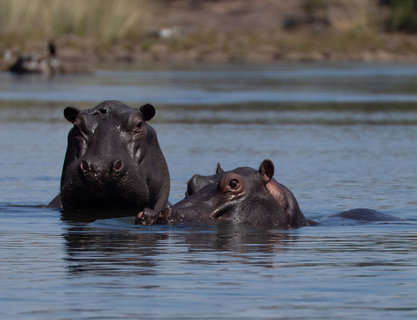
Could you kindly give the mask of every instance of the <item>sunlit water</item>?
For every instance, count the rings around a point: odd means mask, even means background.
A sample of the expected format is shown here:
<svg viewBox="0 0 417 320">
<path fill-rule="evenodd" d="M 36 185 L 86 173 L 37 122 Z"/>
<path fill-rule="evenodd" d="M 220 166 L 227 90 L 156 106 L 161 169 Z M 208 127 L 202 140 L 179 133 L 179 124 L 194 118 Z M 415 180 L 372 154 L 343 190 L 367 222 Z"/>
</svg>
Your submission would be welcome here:
<svg viewBox="0 0 417 320">
<path fill-rule="evenodd" d="M 94 74 L 56 77 L 52 79 L 37 76 L 21 77 L 0 73 L 0 319 L 117 319 L 176 318 L 389 319 L 415 319 L 417 315 L 417 163 L 417 65 L 327 64 L 292 64 L 288 65 L 262 65 L 204 66 L 192 68 L 155 68 L 103 69 Z M 63 221 L 58 211 L 32 206 L 47 203 L 57 194 L 66 144 L 66 136 L 71 125 L 63 119 L 62 109 L 69 104 L 82 108 L 90 107 L 106 99 L 119 99 L 135 107 L 150 101 L 157 107 L 157 115 L 151 122 L 158 134 L 171 174 L 171 202 L 175 203 L 183 197 L 187 180 L 195 173 L 212 174 L 218 161 L 226 170 L 241 166 L 257 167 L 265 157 L 273 160 L 276 169 L 275 178 L 293 190 L 306 217 L 321 222 L 321 226 L 284 230 L 226 224 L 135 227 L 132 218 L 111 219 L 85 223 Z M 327 219 L 333 212 L 366 206 L 404 219 L 404 221 L 363 223 Z"/>
</svg>

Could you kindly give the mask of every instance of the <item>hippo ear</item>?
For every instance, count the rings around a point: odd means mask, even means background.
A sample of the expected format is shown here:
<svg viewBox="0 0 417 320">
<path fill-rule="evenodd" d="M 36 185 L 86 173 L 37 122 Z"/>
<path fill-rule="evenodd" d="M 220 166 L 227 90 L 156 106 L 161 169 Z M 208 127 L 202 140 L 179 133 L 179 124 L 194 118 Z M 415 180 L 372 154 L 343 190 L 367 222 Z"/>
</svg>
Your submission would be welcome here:
<svg viewBox="0 0 417 320">
<path fill-rule="evenodd" d="M 216 169 L 216 174 L 223 173 L 224 171 L 221 167 L 220 163 L 218 161 Z"/>
<path fill-rule="evenodd" d="M 77 117 L 80 112 L 80 110 L 74 107 L 70 106 L 69 106 L 64 109 L 64 116 L 69 122 L 74 123 Z"/>
<path fill-rule="evenodd" d="M 151 120 L 154 116 L 156 112 L 154 106 L 150 104 L 146 104 L 142 106 L 141 106 L 139 110 L 140 110 L 143 116 L 143 120 L 146 121 L 147 121 Z"/>
<path fill-rule="evenodd" d="M 271 180 L 274 174 L 274 166 L 271 160 L 265 159 L 261 164 L 259 168 L 259 172 L 261 175 L 264 182 L 267 183 Z"/>
</svg>

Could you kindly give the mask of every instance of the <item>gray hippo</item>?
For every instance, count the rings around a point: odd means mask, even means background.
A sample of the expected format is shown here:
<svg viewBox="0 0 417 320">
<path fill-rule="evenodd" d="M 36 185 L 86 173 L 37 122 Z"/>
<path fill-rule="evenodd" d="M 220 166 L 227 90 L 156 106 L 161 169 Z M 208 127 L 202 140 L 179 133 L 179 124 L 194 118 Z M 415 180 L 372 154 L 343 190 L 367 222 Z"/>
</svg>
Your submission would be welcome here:
<svg viewBox="0 0 417 320">
<path fill-rule="evenodd" d="M 125 215 L 124 211 L 129 211 L 128 215 L 133 215 L 145 208 L 149 208 L 158 212 L 167 206 L 170 187 L 170 180 L 167 164 L 158 142 L 156 131 L 147 123 L 155 116 L 155 108 L 148 103 L 136 110 L 118 101 L 105 101 L 90 109 L 81 111 L 74 107 L 67 107 L 64 111 L 64 117 L 74 125 L 68 136 L 68 144 L 62 171 L 60 193 L 48 206 L 53 207 L 63 207 L 63 213 L 82 217 L 91 215 L 97 218 L 106 217 L 106 212 L 119 213 Z M 96 209 L 96 215 L 91 213 Z"/>
<path fill-rule="evenodd" d="M 178 222 L 197 222 L 215 220 L 229 220 L 241 223 L 256 225 L 265 225 L 283 227 L 297 227 L 304 226 L 309 223 L 304 217 L 294 196 L 290 190 L 273 179 L 274 166 L 271 160 L 264 160 L 258 170 L 247 167 L 240 167 L 225 173 L 218 164 L 216 174 L 212 176 L 193 176 L 187 184 L 186 198 L 169 208 L 157 213 L 146 210 L 138 214 L 136 223 L 141 224 L 167 223 Z"/>
<path fill-rule="evenodd" d="M 258 170 L 247 167 L 242 167 L 229 171 L 224 171 L 218 163 L 216 173 L 210 176 L 195 175 L 188 181 L 185 199 L 158 213 L 147 210 L 138 214 L 135 223 L 144 225 L 183 222 L 200 222 L 216 220 L 229 220 L 240 223 L 255 225 L 273 226 L 286 228 L 291 227 L 299 227 L 309 225 L 317 225 L 318 223 L 305 218 L 293 193 L 286 187 L 273 179 L 274 167 L 272 161 L 266 159 L 261 164 Z M 396 221 L 401 219 L 370 209 L 358 208 L 334 214 L 328 218 L 335 220 L 339 218 L 360 221 Z"/>
</svg>

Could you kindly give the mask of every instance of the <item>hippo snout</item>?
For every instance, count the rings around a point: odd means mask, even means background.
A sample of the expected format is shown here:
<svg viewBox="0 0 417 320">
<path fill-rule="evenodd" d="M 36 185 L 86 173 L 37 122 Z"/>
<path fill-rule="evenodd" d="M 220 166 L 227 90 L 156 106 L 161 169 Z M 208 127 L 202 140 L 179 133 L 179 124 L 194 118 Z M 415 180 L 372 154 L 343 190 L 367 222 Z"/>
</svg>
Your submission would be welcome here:
<svg viewBox="0 0 417 320">
<path fill-rule="evenodd" d="M 185 195 L 187 197 L 192 195 L 196 193 L 208 185 L 214 183 L 216 183 L 218 179 L 218 174 L 216 174 L 212 176 L 204 176 L 196 174 L 196 175 L 192 176 L 190 180 L 187 183 L 187 189 Z"/>
<path fill-rule="evenodd" d="M 120 159 L 116 159 L 112 161 L 108 162 L 98 161 L 83 159 L 79 165 L 79 171 L 80 175 L 92 179 L 90 178 L 106 177 L 119 176 L 126 171 L 126 166 L 124 161 Z"/>
<path fill-rule="evenodd" d="M 191 177 L 191 178 L 187 183 L 187 189 L 185 195 L 186 197 L 190 196 L 196 192 L 198 187 L 198 182 L 200 177 L 199 175 L 195 175 Z"/>
</svg>

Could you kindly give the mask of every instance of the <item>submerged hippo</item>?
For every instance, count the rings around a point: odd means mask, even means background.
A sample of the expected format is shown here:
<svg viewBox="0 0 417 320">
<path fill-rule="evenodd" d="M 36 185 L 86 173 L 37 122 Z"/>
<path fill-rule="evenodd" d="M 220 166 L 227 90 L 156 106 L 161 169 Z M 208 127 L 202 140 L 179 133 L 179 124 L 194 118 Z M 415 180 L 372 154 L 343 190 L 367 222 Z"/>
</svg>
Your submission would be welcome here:
<svg viewBox="0 0 417 320">
<path fill-rule="evenodd" d="M 169 173 L 165 158 L 160 148 L 155 130 L 147 122 L 155 116 L 155 108 L 148 103 L 136 110 L 118 101 L 105 101 L 90 109 L 81 111 L 74 107 L 66 107 L 63 114 L 67 120 L 74 124 L 68 135 L 68 144 L 62 172 L 60 194 L 51 202 L 50 206 L 62 206 L 64 213 L 75 213 L 88 215 L 90 210 L 98 209 L 97 213 L 99 217 L 109 211 L 121 212 L 126 209 L 131 214 L 135 214 L 145 208 L 149 208 L 156 211 L 161 211 L 167 204 L 170 187 Z"/>
<path fill-rule="evenodd" d="M 213 220 L 229 220 L 245 224 L 284 227 L 299 227 L 309 225 L 317 225 L 318 223 L 305 218 L 294 195 L 289 189 L 272 178 L 274 173 L 274 164 L 269 160 L 264 160 L 258 170 L 247 167 L 242 167 L 226 172 L 218 165 L 215 175 L 208 176 L 194 175 L 187 184 L 186 198 L 169 208 L 165 209 L 158 213 L 147 210 L 138 214 L 136 223 L 145 225 L 181 222 L 201 222 Z M 329 219 L 349 219 L 359 221 L 396 221 L 401 219 L 370 209 L 358 208 L 331 215 Z"/>
<path fill-rule="evenodd" d="M 300 209 L 297 201 L 293 193 L 285 186 L 279 183 L 272 177 L 269 182 L 265 185 L 269 193 L 274 197 L 286 214 L 286 218 L 289 226 L 298 226 L 303 225 L 302 221 L 304 217 Z M 215 174 L 210 176 L 194 175 L 187 183 L 186 197 L 190 196 L 199 191 L 210 184 L 217 183 L 221 177 L 225 172 L 218 162 Z M 259 170 L 268 166 L 272 169 L 271 175 L 274 175 L 274 166 L 270 160 L 264 160 Z M 242 172 L 257 171 L 254 169 L 246 167 L 244 168 L 237 168 L 232 172 L 238 173 Z"/>
<path fill-rule="evenodd" d="M 236 222 L 257 225 L 266 225 L 284 227 L 295 227 L 304 226 L 308 224 L 298 205 L 297 201 L 290 190 L 273 179 L 274 166 L 271 160 L 264 160 L 258 170 L 247 167 L 241 167 L 234 170 L 225 172 L 218 166 L 216 174 L 212 176 L 200 176 L 196 175 L 188 182 L 186 198 L 171 207 L 164 210 L 159 213 L 148 211 L 139 214 L 136 222 L 142 224 L 167 223 L 176 222 L 220 220 L 231 220 Z"/>
</svg>

